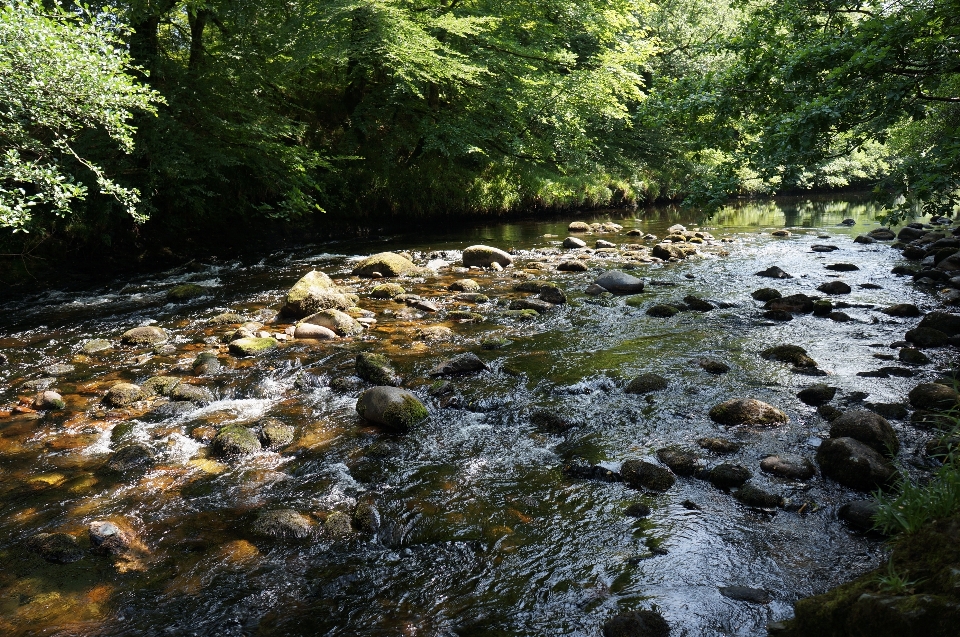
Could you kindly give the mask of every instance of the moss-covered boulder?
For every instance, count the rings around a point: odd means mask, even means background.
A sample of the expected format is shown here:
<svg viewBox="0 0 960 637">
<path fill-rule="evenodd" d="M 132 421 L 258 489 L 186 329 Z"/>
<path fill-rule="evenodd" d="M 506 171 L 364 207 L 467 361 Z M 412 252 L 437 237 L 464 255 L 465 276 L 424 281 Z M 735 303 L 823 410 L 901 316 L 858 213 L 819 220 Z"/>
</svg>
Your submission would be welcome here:
<svg viewBox="0 0 960 637">
<path fill-rule="evenodd" d="M 214 401 L 215 397 L 211 391 L 205 387 L 202 387 L 182 382 L 169 391 L 168 397 L 173 401 L 179 401 L 190 402 L 199 406 L 206 405 Z"/>
<path fill-rule="evenodd" d="M 93 354 L 108 350 L 112 348 L 112 343 L 105 339 L 93 339 L 84 343 L 81 350 L 86 354 Z"/>
<path fill-rule="evenodd" d="M 208 288 L 195 284 L 188 284 L 179 285 L 169 289 L 166 296 L 168 301 L 175 302 L 185 302 L 208 294 Z"/>
<path fill-rule="evenodd" d="M 480 289 L 480 285 L 472 279 L 465 279 L 467 278 L 455 281 L 448 286 L 448 290 L 458 292 L 478 292 Z"/>
<path fill-rule="evenodd" d="M 353 532 L 351 516 L 341 511 L 334 511 L 327 515 L 323 525 L 325 534 L 331 537 L 340 538 L 351 535 Z"/>
<path fill-rule="evenodd" d="M 218 373 L 222 367 L 216 352 L 211 352 L 202 352 L 196 356 L 192 364 L 192 368 L 194 375 L 200 376 L 205 375 L 212 375 Z"/>
<path fill-rule="evenodd" d="M 719 489 L 726 491 L 733 488 L 739 488 L 749 480 L 752 476 L 751 472 L 747 468 L 737 464 L 729 463 L 723 463 L 714 467 L 707 473 L 706 477 L 709 482 Z"/>
<path fill-rule="evenodd" d="M 406 431 L 426 419 L 429 415 L 427 408 L 411 392 L 391 386 L 378 386 L 364 392 L 359 399 L 356 406 L 357 413 L 364 419 L 397 431 Z"/>
<path fill-rule="evenodd" d="M 830 434 L 831 438 L 849 437 L 868 445 L 875 450 L 890 457 L 894 457 L 899 450 L 900 444 L 896 432 L 885 418 L 871 411 L 863 410 L 854 410 L 846 412 L 831 423 Z"/>
<path fill-rule="evenodd" d="M 214 325 L 241 324 L 246 320 L 239 314 L 234 312 L 227 312 L 216 315 L 207 321 L 209 325 Z"/>
<path fill-rule="evenodd" d="M 813 312 L 814 308 L 814 299 L 804 294 L 795 294 L 774 299 L 767 301 L 764 305 L 765 310 L 788 312 L 794 314 L 804 314 Z"/>
<path fill-rule="evenodd" d="M 393 367 L 391 362 L 387 357 L 380 354 L 368 352 L 362 352 L 357 355 L 355 366 L 357 376 L 375 385 L 396 386 L 400 385 L 401 380 Z"/>
<path fill-rule="evenodd" d="M 781 298 L 782 294 L 774 288 L 761 288 L 751 293 L 751 297 L 756 300 L 764 303 L 773 300 Z"/>
<path fill-rule="evenodd" d="M 905 336 L 905 340 L 919 348 L 939 348 L 949 346 L 949 339 L 948 335 L 941 331 L 935 329 L 924 327 L 918 327 L 906 332 Z"/>
<path fill-rule="evenodd" d="M 779 345 L 762 351 L 760 355 L 764 359 L 790 363 L 797 367 L 817 367 L 816 361 L 809 357 L 805 349 L 799 346 L 793 345 Z"/>
<path fill-rule="evenodd" d="M 519 310 L 506 310 L 501 314 L 505 318 L 515 319 L 525 321 L 531 321 L 537 319 L 540 315 L 536 310 L 528 309 L 523 309 Z"/>
<path fill-rule="evenodd" d="M 670 383 L 665 377 L 652 373 L 644 373 L 631 380 L 624 389 L 625 393 L 632 394 L 645 394 L 666 389 Z"/>
<path fill-rule="evenodd" d="M 355 305 L 358 300 L 356 296 L 345 292 L 336 286 L 333 282 L 325 273 L 318 271 L 311 271 L 298 280 L 287 294 L 281 313 L 286 316 L 297 318 L 304 317 L 322 310 L 331 309 L 345 310 Z"/>
<path fill-rule="evenodd" d="M 67 564 L 82 560 L 84 552 L 76 538 L 70 534 L 59 532 L 57 533 L 38 533 L 28 538 L 26 542 L 27 549 L 52 563 Z"/>
<path fill-rule="evenodd" d="M 787 423 L 789 419 L 786 413 L 767 403 L 751 398 L 736 398 L 724 402 L 713 407 L 709 412 L 710 418 L 720 424 L 731 426 L 737 425 L 758 426 L 773 426 Z"/>
<path fill-rule="evenodd" d="M 236 356 L 244 357 L 249 356 L 255 356 L 264 353 L 277 347 L 279 343 L 275 338 L 269 337 L 265 338 L 255 337 L 248 337 L 232 341 L 229 345 L 229 351 Z"/>
<path fill-rule="evenodd" d="M 167 396 L 182 382 L 180 378 L 169 376 L 156 376 L 150 378 L 142 384 L 141 388 L 145 395 L 149 397 L 154 395 Z"/>
<path fill-rule="evenodd" d="M 946 411 L 960 407 L 960 394 L 951 387 L 937 383 L 923 383 L 913 388 L 908 395 L 910 403 L 914 408 L 934 411 Z"/>
<path fill-rule="evenodd" d="M 295 539 L 299 540 L 307 538 L 312 534 L 315 523 L 309 518 L 292 509 L 282 509 L 262 512 L 253 523 L 251 529 L 254 534 L 263 537 L 281 540 Z"/>
<path fill-rule="evenodd" d="M 47 390 L 37 394 L 32 402 L 32 406 L 34 409 L 47 411 L 60 410 L 65 408 L 65 402 L 60 394 L 51 390 Z"/>
<path fill-rule="evenodd" d="M 371 291 L 371 297 L 378 299 L 392 299 L 407 292 L 400 284 L 392 283 L 385 283 L 375 286 Z"/>
<path fill-rule="evenodd" d="M 293 441 L 295 430 L 293 426 L 284 423 L 276 418 L 266 418 L 258 422 L 259 434 L 259 438 L 263 447 L 269 449 L 276 449 L 288 445 Z"/>
<path fill-rule="evenodd" d="M 603 637 L 670 637 L 670 626 L 659 613 L 651 610 L 639 610 L 617 615 L 608 620 L 603 626 L 602 631 Z"/>
<path fill-rule="evenodd" d="M 696 245 L 676 243 L 660 243 L 653 247 L 652 252 L 652 256 L 665 260 L 668 260 L 673 258 L 682 260 L 696 253 L 697 249 Z"/>
<path fill-rule="evenodd" d="M 670 318 L 680 313 L 680 309 L 671 305 L 663 304 L 657 304 L 646 310 L 646 315 L 657 318 Z"/>
<path fill-rule="evenodd" d="M 352 271 L 353 276 L 372 277 L 376 276 L 389 277 L 395 277 L 404 275 L 417 270 L 417 266 L 405 257 L 392 252 L 382 252 L 363 259 Z"/>
<path fill-rule="evenodd" d="M 106 393 L 103 400 L 108 405 L 115 407 L 123 407 L 142 399 L 144 397 L 144 393 L 140 386 L 134 384 L 121 382 L 110 387 Z"/>
<path fill-rule="evenodd" d="M 926 314 L 917 327 L 937 330 L 947 335 L 948 337 L 960 335 L 960 314 L 956 314 L 942 311 L 936 311 Z"/>
<path fill-rule="evenodd" d="M 156 462 L 156 454 L 150 447 L 143 443 L 135 442 L 126 445 L 114 452 L 109 458 L 107 462 L 107 468 L 113 471 L 120 472 L 126 472 L 135 469 L 145 469 L 153 466 Z"/>
<path fill-rule="evenodd" d="M 140 326 L 127 331 L 120 337 L 123 344 L 143 347 L 148 346 L 153 346 L 166 343 L 168 339 L 168 335 L 162 328 L 155 326 Z"/>
<path fill-rule="evenodd" d="M 355 336 L 363 333 L 364 329 L 362 325 L 355 319 L 347 313 L 334 309 L 327 309 L 308 316 L 300 322 L 324 327 L 332 331 L 339 336 Z"/>
<path fill-rule="evenodd" d="M 263 448 L 255 432 L 245 426 L 237 424 L 224 426 L 212 441 L 212 450 L 215 455 L 222 457 L 248 455 L 259 451 Z"/>
<path fill-rule="evenodd" d="M 891 486 L 897 477 L 898 473 L 894 466 L 878 452 L 864 443 L 849 437 L 824 439 L 817 451 L 816 459 L 821 468 L 823 475 L 853 489 L 864 491 L 870 491 Z"/>
<path fill-rule="evenodd" d="M 513 257 L 505 251 L 492 247 L 484 245 L 475 245 L 467 248 L 462 252 L 463 265 L 466 267 L 476 266 L 477 267 L 489 267 L 495 263 L 503 267 L 505 267 L 513 263 Z"/>
<path fill-rule="evenodd" d="M 672 487 L 676 480 L 675 476 L 666 468 L 638 459 L 629 459 L 622 464 L 620 472 L 625 484 L 629 487 L 637 489 L 645 489 L 655 491 L 665 491 Z"/>
</svg>

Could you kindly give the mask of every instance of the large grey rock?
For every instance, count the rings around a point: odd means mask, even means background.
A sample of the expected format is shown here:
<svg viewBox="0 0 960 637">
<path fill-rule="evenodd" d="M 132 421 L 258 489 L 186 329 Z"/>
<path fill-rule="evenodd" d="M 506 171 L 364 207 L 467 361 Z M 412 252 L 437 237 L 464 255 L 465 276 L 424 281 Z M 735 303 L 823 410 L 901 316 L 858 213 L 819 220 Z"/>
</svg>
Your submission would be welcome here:
<svg viewBox="0 0 960 637">
<path fill-rule="evenodd" d="M 295 339 L 316 340 L 332 340 L 338 338 L 336 332 L 326 327 L 305 322 L 301 322 L 296 325 L 294 332 Z"/>
<path fill-rule="evenodd" d="M 298 280 L 287 294 L 281 313 L 289 317 L 300 318 L 327 309 L 336 309 L 343 310 L 356 305 L 358 298 L 354 295 L 349 295 L 339 288 L 333 282 L 325 273 L 318 271 L 311 271 Z"/>
<path fill-rule="evenodd" d="M 900 445 L 896 432 L 885 418 L 871 411 L 863 410 L 856 410 L 846 412 L 831 423 L 830 436 L 834 438 L 849 437 L 857 440 L 869 446 L 882 454 L 892 457 L 899 451 Z"/>
<path fill-rule="evenodd" d="M 417 266 L 405 257 L 392 252 L 382 252 L 363 259 L 353 270 L 352 274 L 356 276 L 371 277 L 378 275 L 385 277 L 397 277 L 416 270 Z"/>
<path fill-rule="evenodd" d="M 505 267 L 513 263 L 513 259 L 511 255 L 500 249 L 484 245 L 476 245 L 466 248 L 463 252 L 463 266 L 468 267 L 474 266 L 481 267 L 490 267 L 494 262 L 501 266 Z"/>
<path fill-rule="evenodd" d="M 852 438 L 842 437 L 823 440 L 817 451 L 816 458 L 823 475 L 851 488 L 862 491 L 867 491 L 890 486 L 898 475 L 894 466 L 878 452 L 869 446 Z"/>
<path fill-rule="evenodd" d="M 602 287 L 608 291 L 617 294 L 632 294 L 642 292 L 644 288 L 644 282 L 638 278 L 618 270 L 611 270 L 606 272 L 596 279 L 594 284 Z"/>
<path fill-rule="evenodd" d="M 327 309 L 306 317 L 300 322 L 320 326 L 329 329 L 340 336 L 354 336 L 363 333 L 364 329 L 362 325 L 351 316 L 341 311 L 334 309 Z"/>
<path fill-rule="evenodd" d="M 262 447 L 257 435 L 254 431 L 242 425 L 236 424 L 224 426 L 212 441 L 212 449 L 215 455 L 224 457 L 248 455 L 260 451 Z"/>
<path fill-rule="evenodd" d="M 568 237 L 563 241 L 562 246 L 563 248 L 572 249 L 582 248 L 586 247 L 586 243 L 581 239 L 574 237 Z"/>
<path fill-rule="evenodd" d="M 104 402 L 115 407 L 123 407 L 143 398 L 144 393 L 140 386 L 134 384 L 121 382 L 114 385 L 109 388 L 104 397 Z"/>
<path fill-rule="evenodd" d="M 356 406 L 357 413 L 364 419 L 398 431 L 406 431 L 427 418 L 429 413 L 425 406 L 411 392 L 391 386 L 378 386 L 364 392 L 360 397 Z"/>
<path fill-rule="evenodd" d="M 169 337 L 163 329 L 155 326 L 140 326 L 127 331 L 121 336 L 121 342 L 128 345 L 141 346 L 153 346 L 165 343 Z"/>
<path fill-rule="evenodd" d="M 466 352 L 441 363 L 430 372 L 430 376 L 453 375 L 474 372 L 487 369 L 487 365 L 475 354 L 471 352 Z"/>
<path fill-rule="evenodd" d="M 783 424 L 789 421 L 787 414 L 773 406 L 761 401 L 750 398 L 736 398 L 724 402 L 711 408 L 709 415 L 717 423 L 727 425 L 770 426 Z"/>
</svg>

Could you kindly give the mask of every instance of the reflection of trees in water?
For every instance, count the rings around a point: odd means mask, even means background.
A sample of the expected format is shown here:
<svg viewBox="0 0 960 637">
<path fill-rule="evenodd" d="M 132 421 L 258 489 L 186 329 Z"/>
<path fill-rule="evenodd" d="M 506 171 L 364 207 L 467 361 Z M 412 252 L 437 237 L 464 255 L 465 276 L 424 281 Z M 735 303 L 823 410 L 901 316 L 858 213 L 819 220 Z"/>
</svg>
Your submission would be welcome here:
<svg viewBox="0 0 960 637">
<path fill-rule="evenodd" d="M 747 202 L 721 208 L 710 220 L 711 225 L 726 226 L 758 226 L 813 227 L 836 224 L 846 218 L 852 218 L 859 222 L 872 222 L 884 208 L 871 201 L 803 200 L 779 200 L 763 202 Z"/>
</svg>

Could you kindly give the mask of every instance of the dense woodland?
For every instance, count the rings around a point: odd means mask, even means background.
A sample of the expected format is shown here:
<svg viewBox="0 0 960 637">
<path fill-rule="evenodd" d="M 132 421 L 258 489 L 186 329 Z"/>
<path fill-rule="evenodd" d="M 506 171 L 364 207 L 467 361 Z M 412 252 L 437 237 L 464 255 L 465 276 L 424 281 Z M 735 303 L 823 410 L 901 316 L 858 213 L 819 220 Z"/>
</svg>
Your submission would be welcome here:
<svg viewBox="0 0 960 637">
<path fill-rule="evenodd" d="M 8 2 L 0 13 L 0 231 L 12 254 L 52 236 L 75 245 L 100 246 L 152 236 L 173 237 L 282 221 L 307 229 L 339 219 L 491 214 L 568 207 L 641 204 L 663 199 L 716 207 L 732 195 L 855 186 L 875 189 L 889 201 L 893 221 L 915 211 L 950 213 L 957 203 L 960 177 L 960 4 L 953 0 L 664 0 L 306 0 L 256 2 L 157 0 L 81 3 Z"/>
</svg>

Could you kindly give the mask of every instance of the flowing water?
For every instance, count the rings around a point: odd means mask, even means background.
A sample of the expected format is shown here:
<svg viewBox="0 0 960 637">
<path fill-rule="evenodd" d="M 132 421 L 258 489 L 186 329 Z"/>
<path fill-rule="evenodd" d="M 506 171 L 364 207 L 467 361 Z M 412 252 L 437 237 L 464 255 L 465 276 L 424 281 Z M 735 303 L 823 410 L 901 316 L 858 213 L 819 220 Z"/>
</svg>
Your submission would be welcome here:
<svg viewBox="0 0 960 637">
<path fill-rule="evenodd" d="M 48 377 L 67 403 L 64 411 L 3 413 L 0 419 L 0 633 L 11 635 L 361 635 L 488 636 L 599 635 L 604 621 L 619 611 L 656 607 L 671 624 L 675 635 L 764 635 L 766 622 L 791 616 L 793 601 L 857 576 L 883 560 L 883 543 L 849 529 L 835 517 L 838 506 L 860 496 L 820 477 L 798 483 L 761 474 L 758 461 L 770 453 L 789 452 L 812 458 L 828 423 L 796 398 L 798 390 L 821 381 L 840 388 L 834 404 L 896 403 L 932 369 L 919 368 L 917 378 L 863 378 L 855 374 L 890 364 L 891 347 L 918 319 L 892 319 L 876 310 L 896 302 L 932 307 L 934 299 L 889 272 L 899 254 L 887 244 L 857 245 L 851 239 L 878 226 L 869 202 L 804 200 L 744 205 L 705 221 L 690 211 L 654 210 L 578 216 L 586 221 L 617 221 L 624 231 L 584 237 L 627 244 L 629 228 L 663 237 L 671 224 L 701 227 L 718 239 L 700 247 L 702 254 L 677 263 L 641 263 L 619 254 L 593 254 L 587 272 L 529 271 L 566 289 L 570 301 L 529 322 L 502 316 L 503 301 L 528 296 L 513 290 L 528 263 L 556 261 L 569 218 L 465 227 L 452 232 L 307 246 L 254 260 L 202 263 L 77 290 L 52 290 L 6 301 L 0 316 L 0 349 L 11 360 L 0 368 L 0 409 L 9 410 Z M 208 319 L 227 310 L 261 321 L 271 318 L 292 283 L 314 267 L 353 287 L 378 322 L 361 337 L 330 342 L 290 340 L 262 357 L 230 357 L 221 338 L 238 325 L 212 326 Z M 625 458 L 653 458 L 667 444 L 689 447 L 703 436 L 724 436 L 742 443 L 741 450 L 725 457 L 700 450 L 708 465 L 733 461 L 751 469 L 754 483 L 788 498 L 785 509 L 751 510 L 705 481 L 682 477 L 666 493 L 644 493 L 617 483 L 567 478 L 563 466 L 577 460 L 616 469 Z M 351 376 L 357 351 L 383 352 L 430 410 L 430 419 L 405 435 L 389 434 L 360 420 L 353 407 L 364 386 L 330 382 Z M 761 287 L 809 293 L 836 275 L 825 263 L 853 262 L 860 270 L 840 274 L 851 285 L 849 323 L 802 315 L 787 323 L 766 321 L 749 292 Z M 434 272 L 398 282 L 441 307 L 434 315 L 368 295 L 377 281 L 349 277 L 360 255 L 403 249 Z M 100 402 L 107 387 L 118 381 L 140 383 L 159 374 L 179 375 L 214 392 L 214 403 L 175 411 L 156 410 L 156 400 L 112 410 Z M 297 429 L 293 444 L 232 460 L 216 460 L 198 431 L 231 423 L 250 424 L 273 415 Z M 721 428 L 706 415 L 711 406 L 733 397 L 758 398 L 786 410 L 791 423 L 767 430 Z M 316 531 L 305 541 L 265 539 L 251 532 L 258 512 L 292 508 L 316 521 Z M 430 397 L 428 373 L 437 363 L 465 350 L 478 353 L 490 370 L 453 379 L 455 399 Z M 625 296 L 598 302 L 582 292 L 603 269 L 624 267 L 653 283 L 630 305 Z M 87 526 L 94 520 L 114 520 L 136 534 L 139 544 L 121 560 L 88 552 Z M 71 564 L 50 564 L 24 546 L 37 532 L 67 532 L 78 538 L 85 557 Z M 516 263 L 505 271 L 456 271 L 460 249 L 477 242 L 515 250 Z M 351 512 L 361 502 L 378 508 L 381 527 L 340 537 L 323 532 L 322 520 L 335 511 Z M 830 376 L 812 379 L 758 353 L 778 343 L 802 345 Z M 111 453 L 134 440 L 148 445 L 159 455 L 153 468 L 118 473 L 104 468 Z M 654 319 L 643 310 L 692 294 L 722 302 L 725 308 Z M 120 333 L 151 322 L 169 331 L 173 348 L 122 347 Z M 551 407 L 577 424 L 564 434 L 542 433 L 530 421 L 531 409 Z M 625 382 L 642 371 L 666 375 L 671 385 L 648 398 L 623 392 Z M 477 280 L 490 303 L 463 303 L 445 288 L 463 276 Z M 765 589 L 773 601 L 757 605 L 721 596 L 719 588 L 730 584 Z M 196 353 L 220 349 L 221 373 L 195 378 L 189 370 Z M 165 292 L 184 281 L 205 286 L 209 294 L 186 303 L 168 303 Z M 895 422 L 908 463 L 923 441 L 903 422 Z M 483 323 L 450 322 L 445 314 L 462 306 L 487 316 Z M 703 357 L 726 361 L 733 370 L 721 376 L 708 375 L 696 362 Z M 85 355 L 81 346 L 94 337 L 112 340 L 112 349 Z M 796 278 L 775 281 L 754 275 L 777 264 Z M 625 516 L 626 507 L 641 501 L 653 511 L 646 519 Z M 491 351 L 478 344 L 492 335 L 510 343 Z M 810 252 L 816 242 L 838 245 L 833 254 Z M 290 322 L 281 318 L 265 328 L 281 334 Z M 422 329 L 436 324 L 452 329 L 449 335 Z M 770 231 L 787 227 L 792 236 L 775 238 Z M 72 372 L 48 368 L 61 362 L 75 366 Z"/>
</svg>

